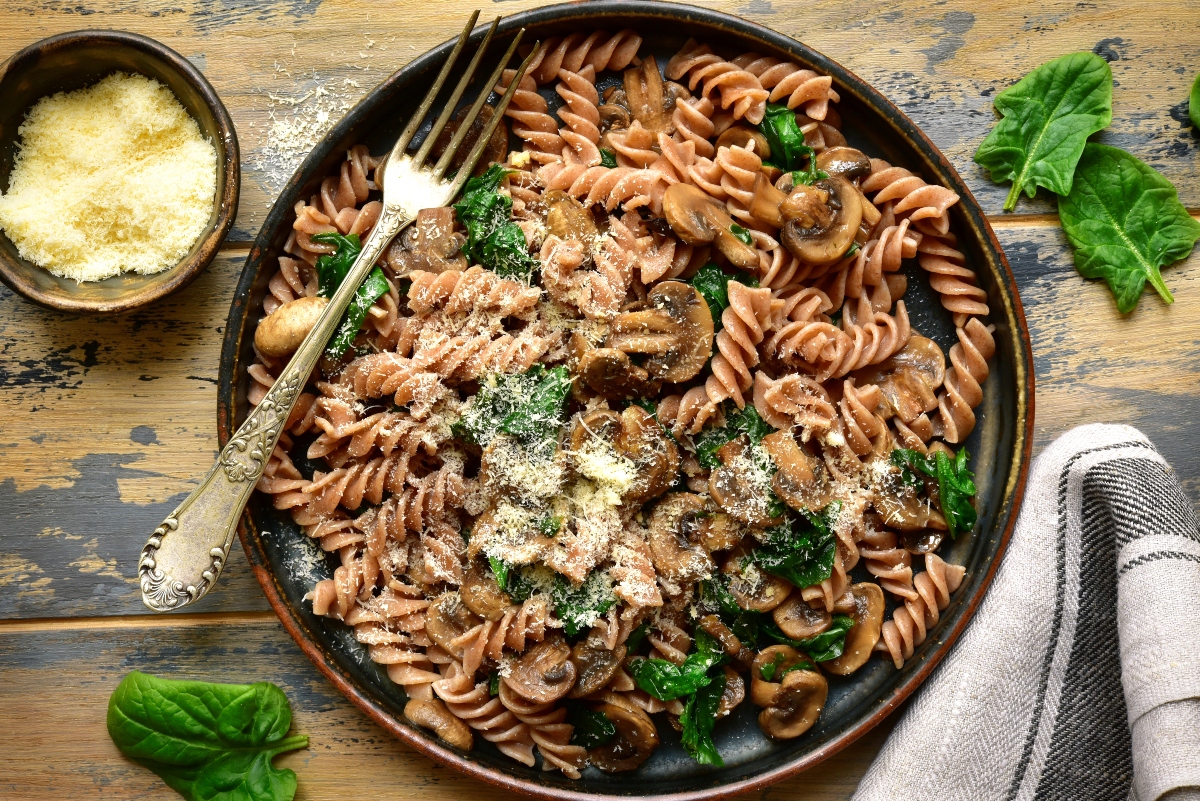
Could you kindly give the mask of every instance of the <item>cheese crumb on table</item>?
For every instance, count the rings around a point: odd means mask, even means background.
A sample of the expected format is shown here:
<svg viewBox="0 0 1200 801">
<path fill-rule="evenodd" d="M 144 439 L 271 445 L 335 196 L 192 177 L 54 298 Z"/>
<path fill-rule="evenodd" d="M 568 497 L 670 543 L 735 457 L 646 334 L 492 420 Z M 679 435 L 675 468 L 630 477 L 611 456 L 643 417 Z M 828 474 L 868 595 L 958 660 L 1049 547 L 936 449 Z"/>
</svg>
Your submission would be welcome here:
<svg viewBox="0 0 1200 801">
<path fill-rule="evenodd" d="M 21 138 L 7 194 L 0 195 L 0 226 L 16 246 L 21 256 L 58 276 L 79 281 L 97 281 L 126 272 L 153 274 L 169 269 L 187 255 L 208 224 L 215 207 L 217 152 L 168 87 L 143 75 L 115 73 L 88 88 L 41 98 L 30 110 L 18 131 Z"/>
</svg>

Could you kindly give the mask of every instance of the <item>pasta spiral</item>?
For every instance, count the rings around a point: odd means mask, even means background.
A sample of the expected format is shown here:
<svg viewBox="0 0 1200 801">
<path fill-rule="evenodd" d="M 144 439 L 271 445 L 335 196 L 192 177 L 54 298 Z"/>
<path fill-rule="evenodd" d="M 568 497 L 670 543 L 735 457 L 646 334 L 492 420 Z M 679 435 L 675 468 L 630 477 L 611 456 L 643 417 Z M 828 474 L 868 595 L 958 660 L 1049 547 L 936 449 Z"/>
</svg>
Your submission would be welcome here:
<svg viewBox="0 0 1200 801">
<path fill-rule="evenodd" d="M 714 54 L 708 45 L 702 45 L 693 40 L 688 40 L 680 51 L 668 62 L 665 72 L 667 79 L 676 81 L 687 76 L 689 89 L 694 90 L 700 85 L 704 97 L 711 99 L 715 95 L 719 95 L 721 108 L 730 110 L 734 119 L 743 119 L 752 124 L 758 124 L 763 118 L 769 93 L 752 73 Z"/>
<path fill-rule="evenodd" d="M 839 101 L 840 97 L 832 88 L 832 78 L 803 68 L 796 64 L 753 53 L 748 53 L 734 59 L 732 63 L 746 70 L 757 77 L 764 89 L 770 90 L 769 102 L 784 101 L 789 109 L 801 107 L 806 116 L 814 120 L 825 120 L 829 103 Z"/>
<path fill-rule="evenodd" d="M 965 570 L 961 566 L 946 564 L 937 554 L 926 554 L 926 570 L 913 577 L 914 597 L 905 599 L 903 606 L 896 609 L 891 619 L 883 624 L 881 636 L 875 648 L 890 655 L 897 668 L 903 667 L 904 661 L 913 656 L 915 647 L 922 644 L 926 639 L 928 628 L 937 623 L 941 611 L 949 605 L 950 596 L 961 584 Z"/>
</svg>

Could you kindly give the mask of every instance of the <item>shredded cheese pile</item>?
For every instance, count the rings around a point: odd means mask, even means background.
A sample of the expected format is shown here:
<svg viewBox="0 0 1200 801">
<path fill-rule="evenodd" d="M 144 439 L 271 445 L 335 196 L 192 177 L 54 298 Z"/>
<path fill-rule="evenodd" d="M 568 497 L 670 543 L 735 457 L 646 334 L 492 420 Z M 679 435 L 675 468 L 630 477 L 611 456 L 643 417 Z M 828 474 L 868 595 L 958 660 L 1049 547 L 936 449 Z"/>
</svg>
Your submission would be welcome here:
<svg viewBox="0 0 1200 801">
<path fill-rule="evenodd" d="M 217 151 L 167 87 L 145 76 L 116 73 L 87 88 L 42 98 L 30 111 L 18 131 L 21 138 L 7 194 L 0 196 L 0 226 L 15 244 L 21 256 L 56 275 L 81 282 L 100 280 L 127 272 L 153 274 L 172 268 L 191 250 L 215 211 Z"/>
</svg>

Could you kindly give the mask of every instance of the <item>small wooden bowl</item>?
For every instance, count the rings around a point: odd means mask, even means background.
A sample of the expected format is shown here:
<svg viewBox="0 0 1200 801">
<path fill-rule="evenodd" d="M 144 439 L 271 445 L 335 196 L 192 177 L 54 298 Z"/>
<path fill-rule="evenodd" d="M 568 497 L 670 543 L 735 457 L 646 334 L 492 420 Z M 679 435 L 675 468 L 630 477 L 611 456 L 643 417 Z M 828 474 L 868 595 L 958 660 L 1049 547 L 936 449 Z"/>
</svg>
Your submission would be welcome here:
<svg viewBox="0 0 1200 801">
<path fill-rule="evenodd" d="M 157 80 L 169 88 L 217 150 L 218 167 L 215 202 L 207 227 L 189 253 L 171 269 L 152 275 L 125 274 L 95 282 L 78 283 L 71 279 L 60 278 L 20 257 L 12 241 L 0 231 L 0 279 L 16 292 L 44 307 L 76 313 L 111 313 L 127 311 L 155 301 L 187 285 L 199 275 L 213 259 L 236 216 L 240 182 L 240 160 L 238 142 L 231 118 L 212 86 L 199 71 L 175 51 L 147 37 L 125 31 L 83 30 L 52 36 L 28 46 L 0 65 L 0 190 L 7 191 L 18 139 L 17 131 L 30 108 L 41 98 L 61 91 L 71 91 L 86 87 L 117 71 L 141 74 Z"/>
</svg>

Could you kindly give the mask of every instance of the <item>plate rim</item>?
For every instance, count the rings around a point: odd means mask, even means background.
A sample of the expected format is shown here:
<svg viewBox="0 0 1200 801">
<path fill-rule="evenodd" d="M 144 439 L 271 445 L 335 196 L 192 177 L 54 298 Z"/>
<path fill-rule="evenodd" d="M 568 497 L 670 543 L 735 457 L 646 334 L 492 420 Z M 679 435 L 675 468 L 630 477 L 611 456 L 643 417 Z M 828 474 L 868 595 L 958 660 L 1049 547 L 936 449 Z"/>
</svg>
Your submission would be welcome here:
<svg viewBox="0 0 1200 801">
<path fill-rule="evenodd" d="M 963 612 L 917 669 L 874 709 L 851 727 L 809 753 L 762 772 L 724 784 L 639 797 L 675 801 L 719 799 L 758 790 L 813 767 L 857 741 L 910 697 L 944 658 L 974 616 L 997 572 L 1014 530 L 1032 458 L 1034 415 L 1034 382 L 1032 344 L 1017 285 L 1003 248 L 970 190 L 953 165 L 909 117 L 879 91 L 842 65 L 790 36 L 721 11 L 659 0 L 591 0 L 540 7 L 504 17 L 497 33 L 502 35 L 528 24 L 623 16 L 690 21 L 718 27 L 795 55 L 833 76 L 840 92 L 845 88 L 888 119 L 937 172 L 937 177 L 962 197 L 961 210 L 994 269 L 1005 319 L 1012 324 L 1017 402 L 1012 455 L 996 518 L 1003 523 L 995 553 L 973 595 L 962 600 Z M 469 777 L 528 796 L 556 801 L 624 801 L 631 796 L 586 792 L 537 783 L 469 759 L 403 723 L 357 686 L 308 634 L 306 624 L 297 617 L 281 592 L 247 508 L 239 521 L 238 534 L 255 577 L 286 631 L 327 680 L 385 730 L 422 754 Z M 456 40 L 452 38 L 413 59 L 371 90 L 334 125 L 301 163 L 270 209 L 250 250 L 235 291 L 223 339 L 218 382 L 218 436 L 222 448 L 231 436 L 240 356 L 248 311 L 246 307 L 258 271 L 254 267 L 273 243 L 268 236 L 292 209 L 279 201 L 296 190 L 327 156 L 325 143 L 341 139 L 368 114 L 393 84 L 412 80 L 439 64 Z M 484 28 L 476 28 L 471 41 L 480 39 Z"/>
</svg>

